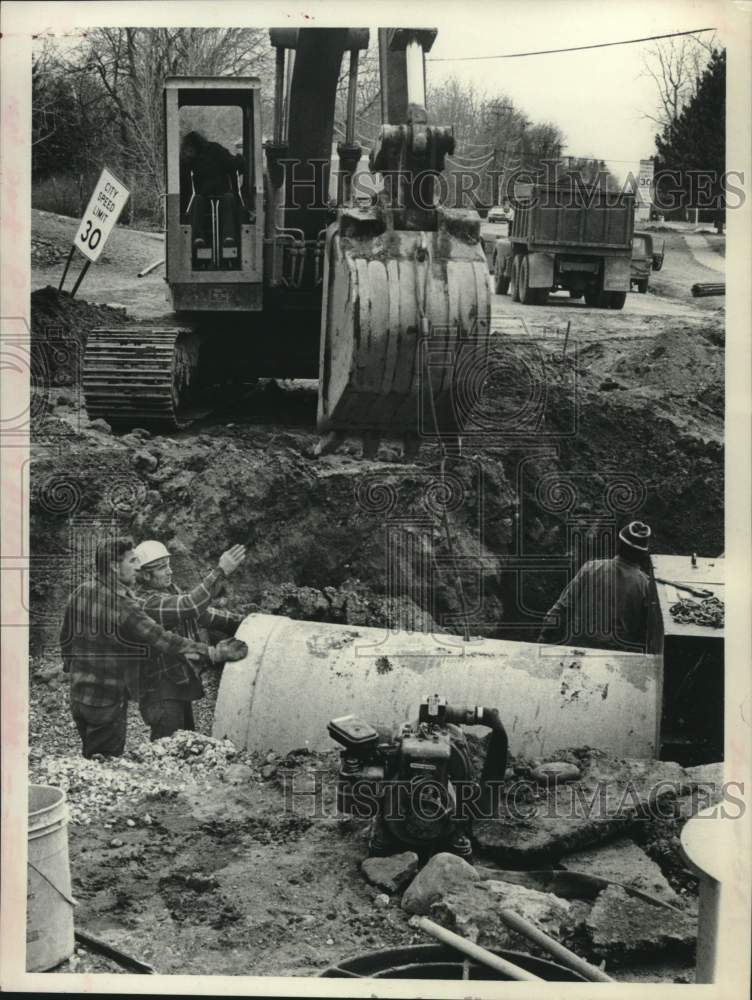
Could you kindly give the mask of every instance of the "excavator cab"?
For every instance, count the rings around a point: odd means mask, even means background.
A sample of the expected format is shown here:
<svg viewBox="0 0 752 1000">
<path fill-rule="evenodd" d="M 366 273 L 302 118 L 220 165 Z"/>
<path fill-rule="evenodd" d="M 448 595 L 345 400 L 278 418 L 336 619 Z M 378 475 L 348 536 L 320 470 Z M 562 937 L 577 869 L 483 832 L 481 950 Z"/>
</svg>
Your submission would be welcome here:
<svg viewBox="0 0 752 1000">
<path fill-rule="evenodd" d="M 164 84 L 165 129 L 167 278 L 175 311 L 207 312 L 258 311 L 262 308 L 263 249 L 264 219 L 260 111 L 260 81 L 256 78 L 168 78 Z"/>
</svg>

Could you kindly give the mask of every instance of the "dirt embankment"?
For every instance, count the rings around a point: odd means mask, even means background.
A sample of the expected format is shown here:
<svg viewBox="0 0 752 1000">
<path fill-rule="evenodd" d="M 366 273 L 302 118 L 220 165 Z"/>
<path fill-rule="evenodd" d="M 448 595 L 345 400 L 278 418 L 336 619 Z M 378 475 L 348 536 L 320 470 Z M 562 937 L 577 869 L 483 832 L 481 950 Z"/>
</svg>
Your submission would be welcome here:
<svg viewBox="0 0 752 1000">
<path fill-rule="evenodd" d="M 524 585 L 504 567 L 507 555 L 566 557 L 575 545 L 573 533 L 604 515 L 619 523 L 641 516 L 653 524 L 656 551 L 717 554 L 723 547 L 723 332 L 719 322 L 699 319 L 694 324 L 664 325 L 659 332 L 587 343 L 562 357 L 560 343 L 536 347 L 535 360 L 519 343 L 509 349 L 509 362 L 484 389 L 480 405 L 495 431 L 466 437 L 463 458 L 450 460 L 442 482 L 437 448 L 425 444 L 417 462 L 403 462 L 395 449 L 382 445 L 379 461 L 363 461 L 353 441 L 339 454 L 313 460 L 315 396 L 312 389 L 263 383 L 224 403 L 222 412 L 176 436 L 153 436 L 144 430 L 116 436 L 101 421 L 89 422 L 69 365 L 58 366 L 35 420 L 31 510 L 35 563 L 31 581 L 34 649 L 49 643 L 69 588 L 88 563 L 94 527 L 113 522 L 138 537 L 161 537 L 173 551 L 177 580 L 193 584 L 231 542 L 247 543 L 249 557 L 232 586 L 231 603 L 240 608 L 336 622 L 462 630 L 463 597 L 473 634 L 504 635 L 504 621 L 520 620 L 520 607 L 544 613 L 562 586 L 561 568 L 525 575 Z M 120 312 L 61 297 L 51 289 L 33 294 L 33 338 L 54 322 L 76 345 L 93 326 L 127 320 Z"/>
<path fill-rule="evenodd" d="M 341 453 L 314 460 L 315 393 L 309 386 L 262 383 L 226 400 L 214 416 L 175 436 L 155 436 L 142 429 L 116 435 L 101 421 L 88 421 L 74 366 L 51 358 L 34 410 L 31 491 L 32 574 L 31 774 L 35 780 L 59 783 L 64 775 L 77 810 L 70 832 L 72 868 L 80 925 L 156 966 L 160 972 L 311 975 L 351 954 L 422 941 L 398 905 L 364 882 L 358 867 L 366 852 L 365 830 L 342 825 L 333 814 L 312 822 L 306 813 L 314 772 L 323 771 L 330 791 L 337 755 L 240 755 L 221 777 L 216 767 L 197 785 L 176 774 L 175 789 L 144 791 L 144 760 L 162 782 L 173 772 L 159 760 L 132 705 L 127 755 L 110 781 L 106 767 L 82 761 L 55 645 L 61 610 L 71 588 L 90 568 L 96 536 L 110 526 L 167 542 L 178 582 L 192 585 L 230 542 L 247 542 L 249 556 L 222 600 L 243 612 L 256 609 L 294 617 L 366 625 L 462 629 L 463 596 L 474 633 L 533 635 L 538 625 L 503 633 L 505 623 L 548 608 L 564 582 L 560 568 L 517 576 L 505 567 L 507 556 L 565 557 L 599 518 L 645 517 L 654 527 L 657 551 L 719 552 L 723 545 L 723 335 L 719 321 L 699 318 L 696 323 L 594 341 L 562 355 L 562 343 L 501 348 L 508 362 L 493 369 L 478 403 L 492 431 L 466 437 L 463 459 L 449 461 L 442 478 L 437 448 L 425 444 L 416 462 L 403 461 L 393 444 L 383 444 L 378 461 L 364 461 L 352 440 Z M 92 327 L 128 321 L 124 314 L 45 292 L 32 297 L 33 338 L 36 342 L 52 316 L 77 352 Z M 678 824 L 642 824 L 640 840 L 692 912 L 693 885 L 678 852 Z M 198 729 L 209 732 L 218 676 L 206 679 L 207 698 L 197 704 Z M 645 979 L 686 977 L 689 965 L 668 955 L 666 968 L 645 971 Z M 71 960 L 70 970 L 101 971 L 104 964 L 83 953 Z M 284 771 L 292 772 L 296 797 L 290 807 Z M 128 773 L 140 795 L 127 797 Z M 87 779 L 87 767 L 95 768 L 99 783 Z"/>
</svg>

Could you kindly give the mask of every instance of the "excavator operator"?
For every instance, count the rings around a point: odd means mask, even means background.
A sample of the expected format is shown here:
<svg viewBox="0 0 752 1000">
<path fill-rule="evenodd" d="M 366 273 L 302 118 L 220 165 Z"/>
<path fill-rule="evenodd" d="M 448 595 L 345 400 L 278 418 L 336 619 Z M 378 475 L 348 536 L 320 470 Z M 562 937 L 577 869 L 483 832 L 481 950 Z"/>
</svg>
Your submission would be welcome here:
<svg viewBox="0 0 752 1000">
<path fill-rule="evenodd" d="M 238 176 L 246 173 L 243 156 L 232 154 L 219 143 L 210 141 L 201 132 L 193 130 L 187 133 L 182 140 L 180 156 L 182 177 L 185 181 L 180 190 L 192 192 L 186 210 L 192 224 L 194 253 L 210 246 L 212 241 L 212 208 L 218 214 L 219 240 L 221 248 L 236 247 L 238 240 L 239 210 Z"/>
</svg>

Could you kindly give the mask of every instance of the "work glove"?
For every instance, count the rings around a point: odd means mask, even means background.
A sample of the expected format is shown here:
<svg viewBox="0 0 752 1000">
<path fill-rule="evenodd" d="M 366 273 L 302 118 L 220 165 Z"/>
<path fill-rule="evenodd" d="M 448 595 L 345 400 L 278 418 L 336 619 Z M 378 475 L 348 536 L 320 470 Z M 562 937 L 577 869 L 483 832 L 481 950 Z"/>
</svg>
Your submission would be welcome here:
<svg viewBox="0 0 752 1000">
<path fill-rule="evenodd" d="M 241 545 L 235 545 L 221 554 L 218 565 L 225 575 L 229 576 L 238 568 L 245 558 L 246 552 L 245 546 Z"/>
<path fill-rule="evenodd" d="M 241 640 L 234 638 L 222 639 L 216 646 L 209 647 L 209 653 L 212 663 L 219 664 L 241 660 L 247 656 L 248 652 L 247 644 Z"/>
</svg>

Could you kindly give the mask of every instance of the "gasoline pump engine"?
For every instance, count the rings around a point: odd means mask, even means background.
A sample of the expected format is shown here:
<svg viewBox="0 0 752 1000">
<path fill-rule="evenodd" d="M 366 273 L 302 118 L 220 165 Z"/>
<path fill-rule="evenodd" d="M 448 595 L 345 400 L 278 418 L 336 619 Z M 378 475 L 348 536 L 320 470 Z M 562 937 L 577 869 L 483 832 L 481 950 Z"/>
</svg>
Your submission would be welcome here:
<svg viewBox="0 0 752 1000">
<path fill-rule="evenodd" d="M 338 811 L 356 818 L 372 818 L 369 855 L 381 857 L 411 848 L 423 859 L 439 851 L 449 851 L 469 860 L 471 856 L 470 821 L 473 816 L 488 816 L 505 773 L 509 741 L 496 708 L 452 706 L 436 695 L 426 698 L 420 706 L 417 724 L 404 724 L 399 733 L 385 732 L 352 714 L 334 719 L 327 725 L 330 736 L 342 746 L 337 785 Z M 475 777 L 466 736 L 460 726 L 486 726 L 492 730 L 479 782 Z"/>
</svg>

